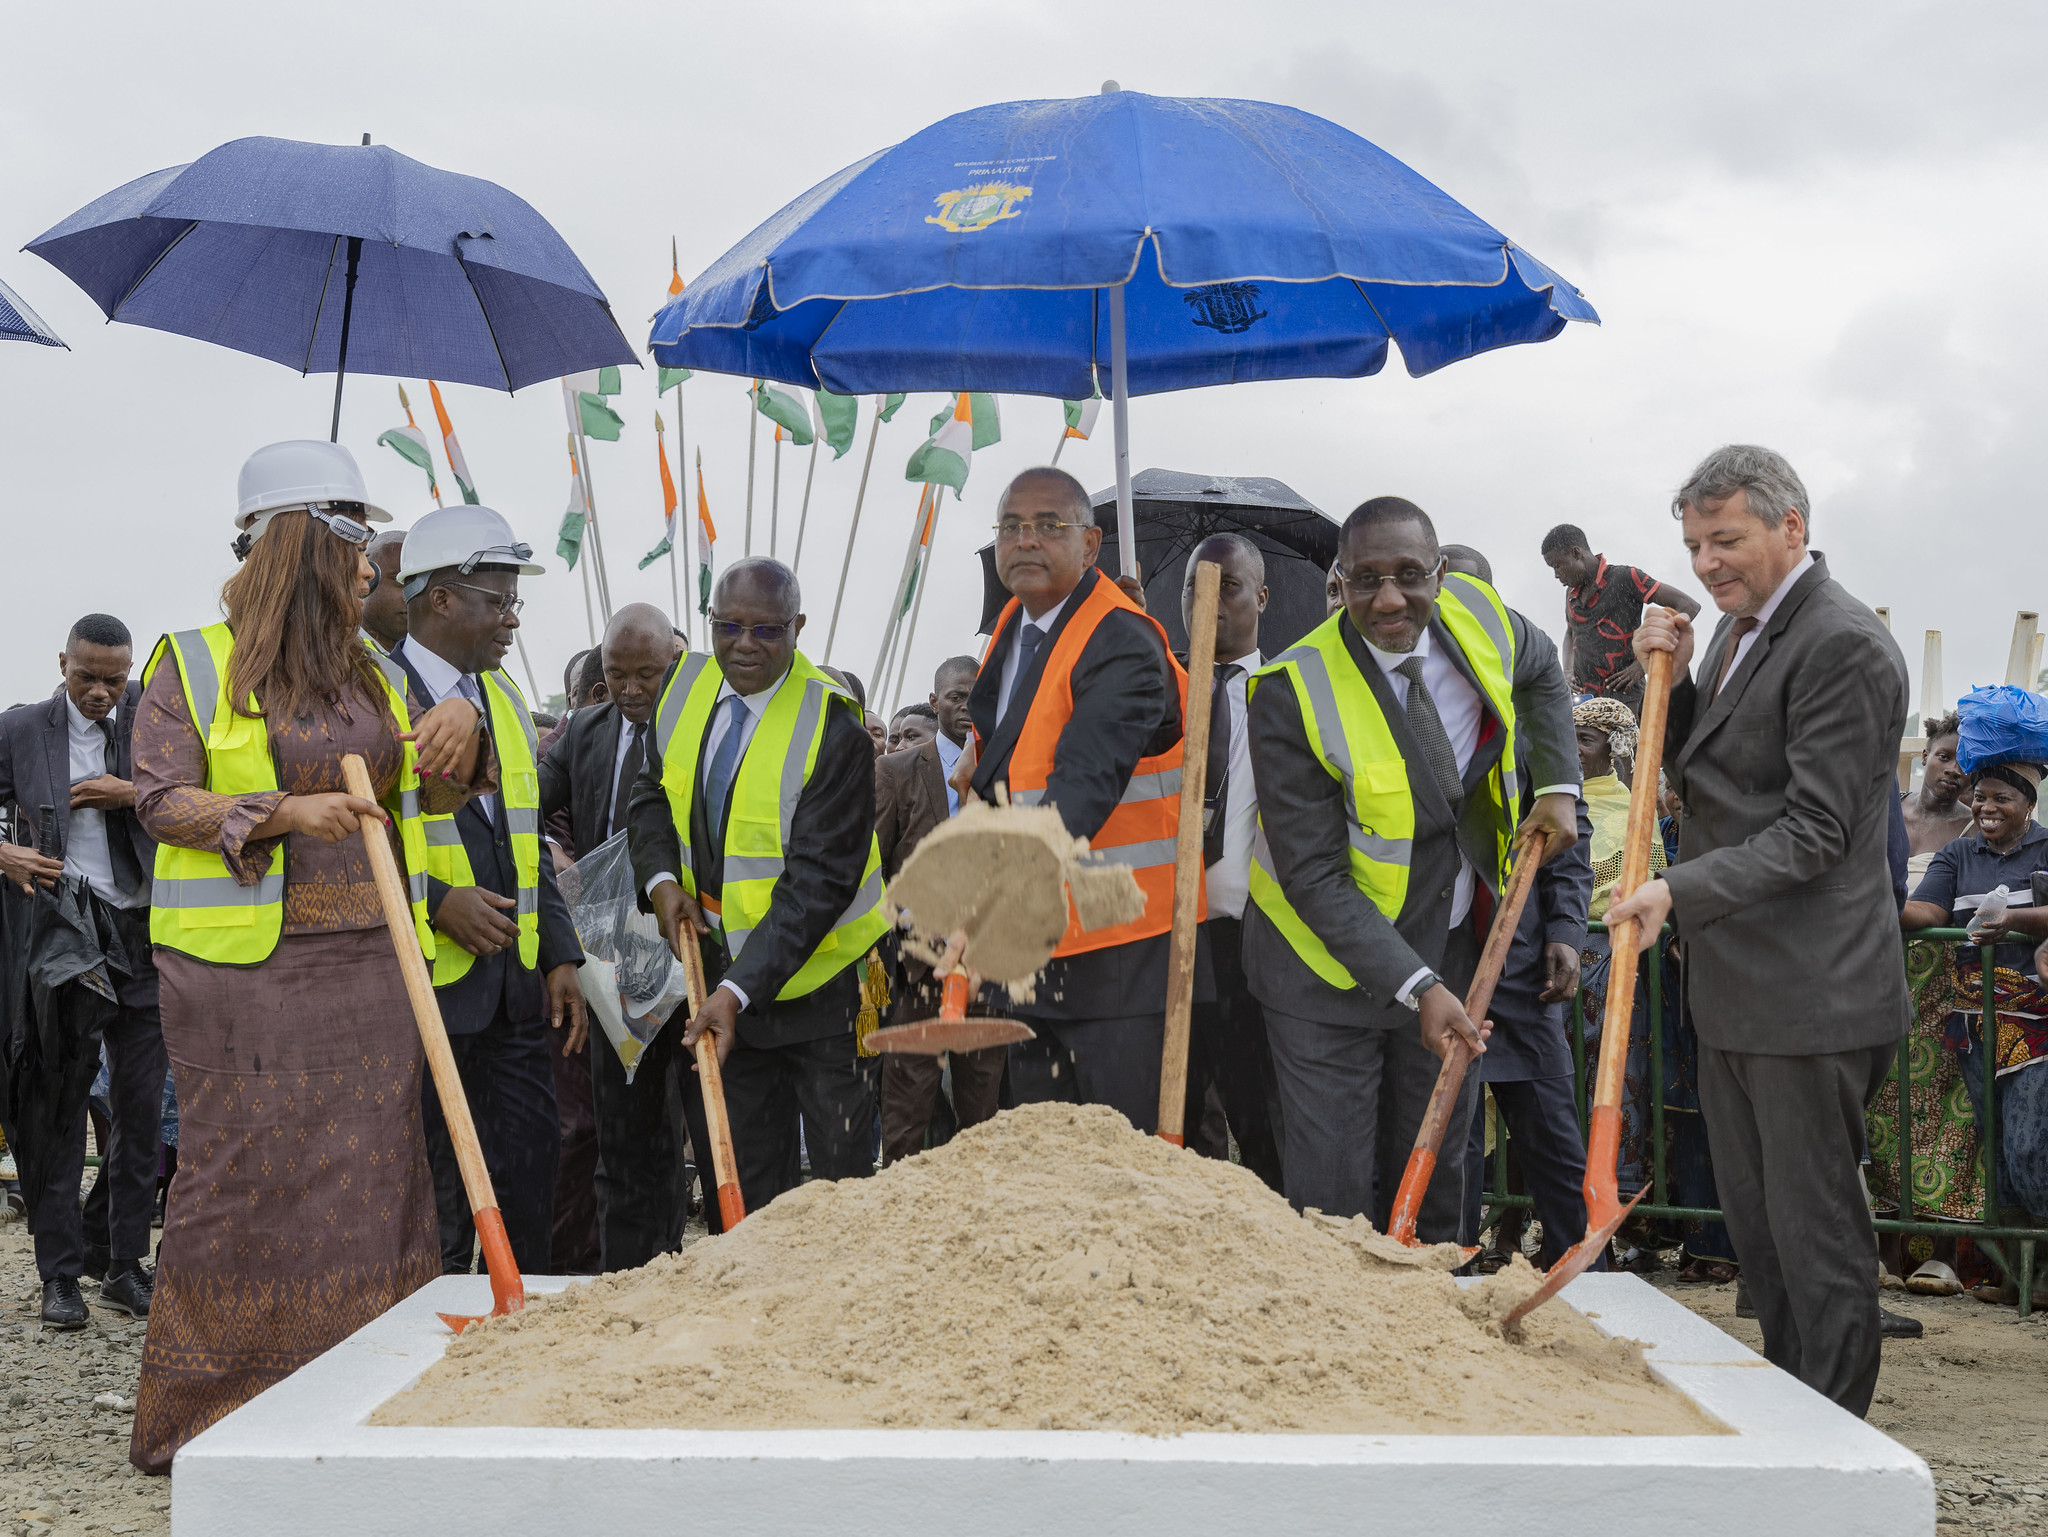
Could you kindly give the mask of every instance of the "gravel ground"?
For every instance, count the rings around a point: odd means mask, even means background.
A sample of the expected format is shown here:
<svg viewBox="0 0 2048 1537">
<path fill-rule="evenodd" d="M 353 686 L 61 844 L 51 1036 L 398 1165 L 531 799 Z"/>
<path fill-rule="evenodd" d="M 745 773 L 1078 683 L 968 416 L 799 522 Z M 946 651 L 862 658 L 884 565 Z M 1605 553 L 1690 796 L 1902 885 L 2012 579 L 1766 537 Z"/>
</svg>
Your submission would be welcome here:
<svg viewBox="0 0 2048 1537">
<path fill-rule="evenodd" d="M 147 1478 L 128 1466 L 127 1451 L 143 1324 L 95 1306 L 88 1327 L 75 1335 L 43 1331 L 37 1319 L 39 1293 L 28 1235 L 21 1221 L 0 1223 L 0 1537 L 81 1537 L 88 1533 L 169 1533 L 170 1481 Z M 2048 1315 L 2020 1322 L 2012 1310 L 1961 1298 L 1931 1300 L 1887 1291 L 1886 1305 L 1924 1320 L 1923 1340 L 1888 1343 L 1871 1422 L 1927 1458 L 1937 1481 L 1940 1533 L 1986 1533 L 2010 1537 L 2048 1532 Z M 1761 1344 L 1755 1323 L 1734 1317 L 1732 1286 L 1677 1285 L 1666 1272 L 1651 1281 L 1752 1348 Z"/>
</svg>

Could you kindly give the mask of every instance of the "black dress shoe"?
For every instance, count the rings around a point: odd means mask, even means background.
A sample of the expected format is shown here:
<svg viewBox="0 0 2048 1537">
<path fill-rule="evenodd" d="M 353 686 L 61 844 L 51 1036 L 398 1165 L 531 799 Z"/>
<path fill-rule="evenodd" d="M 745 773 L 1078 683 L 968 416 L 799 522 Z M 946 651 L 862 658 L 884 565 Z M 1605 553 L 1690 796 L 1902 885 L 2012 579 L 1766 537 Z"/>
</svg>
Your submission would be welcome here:
<svg viewBox="0 0 2048 1537">
<path fill-rule="evenodd" d="M 153 1296 L 153 1279 L 143 1268 L 139 1260 L 130 1260 L 113 1267 L 100 1286 L 100 1301 L 102 1306 L 127 1313 L 133 1317 L 146 1319 L 149 1315 Z"/>
<path fill-rule="evenodd" d="M 89 1315 L 76 1278 L 60 1277 L 44 1283 L 40 1318 L 43 1324 L 58 1330 L 68 1332 L 85 1328 Z"/>
<path fill-rule="evenodd" d="M 82 1277 L 99 1281 L 106 1276 L 111 1264 L 109 1251 L 104 1248 L 86 1246 L 81 1266 Z"/>
<path fill-rule="evenodd" d="M 1922 1337 L 1924 1330 L 1923 1322 L 1915 1317 L 1894 1312 L 1880 1307 L 1881 1337 L 1885 1339 L 1916 1339 Z"/>
</svg>

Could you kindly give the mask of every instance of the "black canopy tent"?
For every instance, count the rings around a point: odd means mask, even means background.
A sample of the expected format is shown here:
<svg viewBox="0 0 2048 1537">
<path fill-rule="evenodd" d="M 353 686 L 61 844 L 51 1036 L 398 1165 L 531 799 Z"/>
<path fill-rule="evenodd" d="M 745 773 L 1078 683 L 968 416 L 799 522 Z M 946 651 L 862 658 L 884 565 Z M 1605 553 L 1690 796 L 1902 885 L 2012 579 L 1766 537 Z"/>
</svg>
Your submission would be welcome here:
<svg viewBox="0 0 2048 1537">
<path fill-rule="evenodd" d="M 1325 580 L 1338 548 L 1339 525 L 1280 481 L 1263 477 L 1223 477 L 1147 468 L 1132 481 L 1140 568 L 1144 575 L 1148 611 L 1162 623 L 1177 652 L 1186 648 L 1180 598 L 1188 556 L 1203 539 L 1221 531 L 1248 536 L 1265 554 L 1269 602 L 1260 627 L 1260 650 L 1268 658 L 1286 649 L 1326 617 Z M 1113 487 L 1091 498 L 1104 535 L 1097 566 L 1111 575 L 1120 568 Z M 1010 595 L 998 579 L 992 543 L 980 550 L 984 579 L 984 606 L 979 633 L 989 634 Z"/>
</svg>

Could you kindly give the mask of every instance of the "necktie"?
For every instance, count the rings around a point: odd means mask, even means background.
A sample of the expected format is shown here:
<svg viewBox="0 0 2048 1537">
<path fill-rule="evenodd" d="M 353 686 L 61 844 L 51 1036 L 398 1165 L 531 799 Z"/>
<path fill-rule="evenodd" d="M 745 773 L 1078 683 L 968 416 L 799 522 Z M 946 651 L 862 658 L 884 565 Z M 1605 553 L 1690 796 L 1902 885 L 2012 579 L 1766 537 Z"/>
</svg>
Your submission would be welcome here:
<svg viewBox="0 0 2048 1537">
<path fill-rule="evenodd" d="M 1454 812 L 1460 806 L 1464 793 L 1454 750 L 1443 725 L 1435 703 L 1423 680 L 1424 659 L 1412 656 L 1394 669 L 1409 681 L 1406 709 L 1410 727 L 1447 802 Z"/>
<path fill-rule="evenodd" d="M 705 784 L 708 827 L 714 839 L 718 839 L 722 828 L 727 799 L 741 753 L 742 724 L 746 715 L 746 705 L 738 695 L 728 698 L 727 727 L 707 771 Z"/>
<path fill-rule="evenodd" d="M 142 869 L 124 827 L 117 817 L 107 816 L 103 821 L 114 878 L 124 898 L 133 896 L 141 885 Z M 117 762 L 113 722 L 108 716 L 95 723 L 104 740 L 103 774 L 115 774 Z"/>
<path fill-rule="evenodd" d="M 1733 668 L 1738 648 L 1742 639 L 1760 627 L 1760 620 L 1753 616 L 1737 619 L 1731 628 L 1727 648 L 1714 689 L 1715 696 L 1721 690 Z"/>
<path fill-rule="evenodd" d="M 626 828 L 634 784 L 642 770 L 645 760 L 645 738 L 647 723 L 630 724 L 630 740 L 623 757 L 613 800 L 608 835 L 615 835 Z"/>
<path fill-rule="evenodd" d="M 1205 797 L 1203 843 L 1205 867 L 1215 865 L 1223 851 L 1232 739 L 1229 684 L 1244 671 L 1237 663 L 1216 665 L 1212 694 L 1208 760 L 1205 769 Z"/>
<path fill-rule="evenodd" d="M 1023 689 L 1024 683 L 1045 637 L 1045 632 L 1034 625 L 1022 624 L 1020 628 L 1017 644 L 1018 664 L 1009 699 L 1005 704 L 1005 714 Z"/>
<path fill-rule="evenodd" d="M 481 714 L 488 714 L 476 679 L 467 673 L 458 676 L 457 691 L 460 696 L 473 704 Z M 489 795 L 477 795 L 474 800 L 488 821 L 495 827 L 496 821 L 495 813 L 496 797 Z"/>
</svg>

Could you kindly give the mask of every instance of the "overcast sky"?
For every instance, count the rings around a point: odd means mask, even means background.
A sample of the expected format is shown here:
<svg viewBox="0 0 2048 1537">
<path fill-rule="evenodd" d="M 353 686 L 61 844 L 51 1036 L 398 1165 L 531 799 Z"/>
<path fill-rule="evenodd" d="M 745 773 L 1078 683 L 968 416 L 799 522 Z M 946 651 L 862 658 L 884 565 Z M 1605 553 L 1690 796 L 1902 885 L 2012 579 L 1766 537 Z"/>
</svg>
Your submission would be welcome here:
<svg viewBox="0 0 2048 1537">
<path fill-rule="evenodd" d="M 1428 508 L 1443 535 L 1487 550 L 1508 600 L 1557 633 L 1562 594 L 1536 555 L 1546 528 L 1573 520 L 1606 552 L 1693 590 L 1668 497 L 1702 453 L 1730 439 L 1767 443 L 1791 457 L 1815 498 L 1815 542 L 1853 593 L 1890 611 L 1919 692 L 1922 631 L 1945 632 L 1947 696 L 2000 677 L 2015 609 L 2039 607 L 2044 308 L 2030 293 L 2048 222 L 2042 191 L 2044 14 L 2037 5 L 1723 4 L 1712 7 L 1210 3 L 705 5 L 123 4 L 8 8 L 0 130 L 0 272 L 75 349 L 0 344 L 0 500 L 7 540 L 0 703 L 45 694 L 68 623 L 90 609 L 120 614 L 140 638 L 217 618 L 240 461 L 266 441 L 326 435 L 333 380 L 133 325 L 108 326 L 84 294 L 21 245 L 107 189 L 247 134 L 353 144 L 363 132 L 421 161 L 501 182 L 548 216 L 597 278 L 636 347 L 665 291 L 671 235 L 688 279 L 797 192 L 946 114 L 994 100 L 1090 95 L 1106 76 L 1152 94 L 1260 98 L 1323 114 L 1392 152 L 1580 285 L 1605 321 L 1411 380 L 1396 360 L 1376 379 L 1266 384 L 1143 398 L 1132 405 L 1133 466 L 1277 477 L 1338 517 L 1368 495 L 1397 492 Z M 479 487 L 554 568 L 526 582 L 525 638 L 545 695 L 586 635 L 583 596 L 551 554 L 567 491 L 559 391 L 541 384 L 512 397 L 458 385 L 445 393 Z M 973 557 L 1007 476 L 1047 457 L 1061 425 L 1056 401 L 1006 397 L 1003 444 L 976 455 L 966 501 L 947 504 L 911 674 L 972 644 L 980 590 Z M 883 432 L 833 661 L 870 674 L 917 494 L 899 475 L 939 397 L 918 398 Z M 652 371 L 627 371 L 624 439 L 592 449 L 615 598 L 668 602 L 667 566 L 631 569 L 660 533 Z M 746 405 L 740 382 L 702 375 L 686 388 L 690 448 L 700 446 L 723 554 L 736 551 L 745 479 Z M 361 376 L 348 384 L 341 435 L 402 525 L 429 508 L 422 475 L 373 440 L 402 419 L 391 380 Z M 819 465 L 805 556 L 807 652 L 820 660 L 861 457 Z M 1106 411 L 1101 431 L 1062 460 L 1094 488 L 1113 477 Z M 804 459 L 784 451 L 785 528 L 793 518 Z"/>
</svg>

